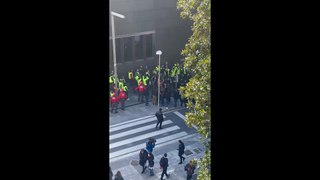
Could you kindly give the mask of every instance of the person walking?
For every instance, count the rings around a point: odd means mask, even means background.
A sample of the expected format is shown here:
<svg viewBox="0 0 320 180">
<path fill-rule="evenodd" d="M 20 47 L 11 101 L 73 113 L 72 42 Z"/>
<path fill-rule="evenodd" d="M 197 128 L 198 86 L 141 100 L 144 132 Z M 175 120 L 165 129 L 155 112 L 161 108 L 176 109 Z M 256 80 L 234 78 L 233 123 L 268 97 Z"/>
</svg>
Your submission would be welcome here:
<svg viewBox="0 0 320 180">
<path fill-rule="evenodd" d="M 116 175 L 115 176 L 114 180 L 124 180 L 122 176 L 120 171 L 117 171 Z"/>
<path fill-rule="evenodd" d="M 168 174 L 167 173 L 167 167 L 169 166 L 168 161 L 167 155 L 165 152 L 164 156 L 160 159 L 160 168 L 164 169 L 163 170 L 161 176 L 161 180 L 163 180 L 163 177 L 165 174 L 168 179 L 170 175 Z"/>
<path fill-rule="evenodd" d="M 155 144 L 156 140 L 153 138 L 149 138 L 148 142 L 146 144 L 146 149 L 148 153 L 151 152 L 152 153 L 154 146 L 155 148 Z"/>
<path fill-rule="evenodd" d="M 140 151 L 139 158 L 139 163 L 141 167 L 142 165 L 142 172 L 140 173 L 144 173 L 144 172 L 147 167 L 145 166 L 147 159 L 148 153 L 145 149 L 141 149 Z"/>
<path fill-rule="evenodd" d="M 185 171 L 187 171 L 187 180 L 191 180 L 194 173 L 195 167 L 196 166 L 192 163 L 192 159 L 185 167 Z"/>
<path fill-rule="evenodd" d="M 120 90 L 119 98 L 120 100 L 121 108 L 124 112 L 125 110 L 125 101 L 127 100 L 127 96 L 125 92 L 121 89 Z"/>
<path fill-rule="evenodd" d="M 153 168 L 154 166 L 154 156 L 150 151 L 148 154 L 148 159 L 147 157 L 148 163 L 148 164 L 150 172 L 150 176 L 153 176 L 154 174 Z"/>
<path fill-rule="evenodd" d="M 157 128 L 159 124 L 159 129 L 162 129 L 163 116 L 162 109 L 161 107 L 158 112 L 156 112 L 155 116 L 156 116 L 158 121 L 156 125 L 156 129 Z"/>
<path fill-rule="evenodd" d="M 182 163 L 185 159 L 186 158 L 182 156 L 184 153 L 185 146 L 183 142 L 180 140 L 179 141 L 179 145 L 178 152 L 179 150 L 178 155 L 180 157 L 180 161 L 179 164 L 183 164 Z"/>
</svg>

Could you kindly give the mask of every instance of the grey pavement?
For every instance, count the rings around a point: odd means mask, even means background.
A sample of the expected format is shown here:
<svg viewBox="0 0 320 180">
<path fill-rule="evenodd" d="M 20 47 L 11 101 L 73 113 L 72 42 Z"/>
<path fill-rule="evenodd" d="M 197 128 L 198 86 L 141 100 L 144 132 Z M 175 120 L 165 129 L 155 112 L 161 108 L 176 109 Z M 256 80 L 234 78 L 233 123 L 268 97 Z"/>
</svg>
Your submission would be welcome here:
<svg viewBox="0 0 320 180">
<path fill-rule="evenodd" d="M 133 153 L 118 157 L 114 159 L 110 159 L 110 165 L 114 175 L 119 170 L 122 174 L 125 180 L 134 179 L 134 180 L 151 179 L 160 179 L 161 174 L 162 170 L 160 169 L 159 162 L 164 153 L 168 154 L 169 163 L 168 172 L 170 175 L 169 179 L 174 179 L 179 180 L 186 179 L 186 171 L 184 171 L 184 166 L 193 158 L 201 158 L 204 154 L 204 149 L 200 141 L 200 135 L 196 133 L 196 129 L 186 127 L 184 123 L 184 120 L 180 118 L 172 112 L 179 112 L 183 115 L 186 110 L 186 108 L 178 106 L 177 108 L 173 107 L 173 97 L 171 103 L 168 108 L 162 107 L 164 113 L 165 119 L 168 118 L 173 120 L 175 125 L 179 125 L 179 127 L 183 127 L 188 134 L 184 137 L 179 138 L 185 143 L 185 150 L 186 154 L 184 155 L 186 158 L 183 164 L 178 164 L 180 160 L 178 154 L 178 143 L 177 141 L 166 143 L 161 144 L 156 146 L 153 152 L 155 159 L 154 171 L 155 175 L 150 177 L 148 168 L 145 173 L 141 175 L 141 167 L 138 163 L 139 157 L 139 150 L 137 153 Z M 131 120 L 144 117 L 154 117 L 155 112 L 158 110 L 158 106 L 150 104 L 149 102 L 149 106 L 145 106 L 145 104 L 141 104 L 137 103 L 137 96 L 133 96 L 131 92 L 130 99 L 127 103 L 125 111 L 120 110 L 119 108 L 118 113 L 110 113 L 110 126 L 115 126 L 120 123 L 125 123 Z M 199 169 L 196 169 L 195 174 L 195 178 Z M 162 128 L 165 129 L 166 127 Z"/>
</svg>

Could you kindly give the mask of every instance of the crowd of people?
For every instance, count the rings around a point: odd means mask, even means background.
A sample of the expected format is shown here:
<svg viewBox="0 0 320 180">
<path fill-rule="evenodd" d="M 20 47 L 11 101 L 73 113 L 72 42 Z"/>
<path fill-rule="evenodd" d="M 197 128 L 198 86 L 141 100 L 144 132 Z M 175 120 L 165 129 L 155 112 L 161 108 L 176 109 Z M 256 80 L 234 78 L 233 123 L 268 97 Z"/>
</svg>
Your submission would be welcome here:
<svg viewBox="0 0 320 180">
<path fill-rule="evenodd" d="M 176 63 L 171 67 L 169 65 L 167 61 L 160 69 L 158 66 L 150 70 L 146 65 L 145 67 L 141 66 L 134 71 L 132 69 L 128 72 L 128 76 L 115 77 L 113 71 L 109 76 L 109 80 L 110 102 L 112 108 L 111 113 L 116 112 L 117 114 L 117 110 L 119 103 L 122 110 L 125 111 L 125 103 L 129 98 L 129 94 L 138 94 L 138 103 L 144 103 L 147 107 L 149 104 L 149 100 L 151 97 L 153 105 L 158 105 L 158 88 L 160 84 L 160 105 L 168 107 L 170 103 L 172 103 L 171 99 L 173 98 L 174 107 L 178 106 L 178 101 L 180 101 L 180 106 L 186 106 L 187 101 L 184 97 L 183 99 L 182 92 L 178 90 L 180 86 L 185 86 L 188 81 L 190 77 L 190 71 L 185 68 L 182 64 Z M 158 80 L 159 74 L 160 70 L 160 83 Z"/>
<path fill-rule="evenodd" d="M 140 150 L 139 155 L 139 164 L 142 168 L 141 174 L 143 174 L 148 167 L 149 170 L 149 174 L 150 176 L 154 176 L 154 167 L 155 163 L 154 160 L 153 149 L 155 146 L 156 140 L 153 138 L 149 138 L 147 142 L 146 143 L 146 147 Z M 165 174 L 168 179 L 171 175 L 167 173 L 167 169 L 169 165 L 169 161 L 167 153 L 164 153 L 159 162 L 159 166 L 162 170 L 161 176 L 160 180 L 162 180 Z M 190 162 L 185 165 L 184 170 L 186 171 L 187 175 L 187 180 L 191 180 L 195 170 L 195 161 L 194 163 L 192 159 Z M 180 162 L 177 164 L 182 164 L 182 162 L 186 159 L 183 156 L 185 148 L 185 147 L 184 143 L 180 140 L 179 139 L 178 155 L 180 158 Z M 115 174 L 114 180 L 123 180 L 123 178 L 120 171 L 117 171 L 116 176 Z M 112 179 L 113 175 L 111 168 L 110 166 L 109 168 L 109 178 Z"/>
</svg>

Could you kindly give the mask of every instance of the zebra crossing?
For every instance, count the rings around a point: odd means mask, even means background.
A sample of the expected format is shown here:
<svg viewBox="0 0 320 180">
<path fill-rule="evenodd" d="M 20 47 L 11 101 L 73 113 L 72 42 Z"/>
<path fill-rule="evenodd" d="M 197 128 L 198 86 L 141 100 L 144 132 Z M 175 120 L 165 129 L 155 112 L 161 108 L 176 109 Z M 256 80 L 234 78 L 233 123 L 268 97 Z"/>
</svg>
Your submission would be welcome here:
<svg viewBox="0 0 320 180">
<path fill-rule="evenodd" d="M 147 116 L 116 124 L 110 126 L 109 143 L 109 156 L 110 162 L 114 162 L 118 159 L 131 156 L 137 154 L 141 148 L 145 148 L 146 143 L 149 137 L 153 137 L 157 140 L 156 145 L 158 147 L 162 146 L 182 138 L 188 138 L 189 134 L 182 129 L 176 124 L 172 118 L 165 118 L 162 124 L 163 129 L 156 129 L 157 117 L 150 115 L 152 116 Z M 177 117 L 184 117 L 181 115 Z M 176 114 L 180 112 L 174 113 Z"/>
</svg>

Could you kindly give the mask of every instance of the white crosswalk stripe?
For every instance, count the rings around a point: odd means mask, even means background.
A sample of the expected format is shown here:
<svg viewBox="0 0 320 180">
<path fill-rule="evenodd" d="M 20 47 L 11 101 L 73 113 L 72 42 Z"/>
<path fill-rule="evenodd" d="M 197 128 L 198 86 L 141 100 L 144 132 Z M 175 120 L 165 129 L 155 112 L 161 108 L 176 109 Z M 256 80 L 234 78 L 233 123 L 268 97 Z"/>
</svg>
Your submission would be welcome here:
<svg viewBox="0 0 320 180">
<path fill-rule="evenodd" d="M 162 124 L 163 129 L 155 129 L 156 121 L 157 120 L 153 115 L 144 117 L 117 124 L 110 126 L 110 131 L 111 135 L 109 136 L 109 140 L 113 142 L 109 144 L 109 155 L 110 161 L 117 159 L 129 154 L 136 153 L 142 148 L 145 148 L 146 142 L 149 137 L 153 137 L 157 140 L 156 147 L 166 144 L 171 141 L 176 141 L 181 138 L 188 136 L 187 132 L 181 130 L 179 126 L 175 125 L 171 119 L 165 119 Z M 145 141 L 142 144 L 141 141 Z M 151 124 L 151 122 L 155 122 Z"/>
<path fill-rule="evenodd" d="M 113 140 L 121 137 L 132 135 L 136 133 L 141 132 L 148 130 L 149 130 L 155 127 L 155 125 L 154 124 L 150 124 L 152 125 L 145 126 L 138 128 L 127 131 L 113 135 L 110 135 L 109 140 Z M 171 120 L 166 120 L 168 121 L 165 121 L 161 124 L 164 125 L 165 125 L 173 123 Z"/>
</svg>

